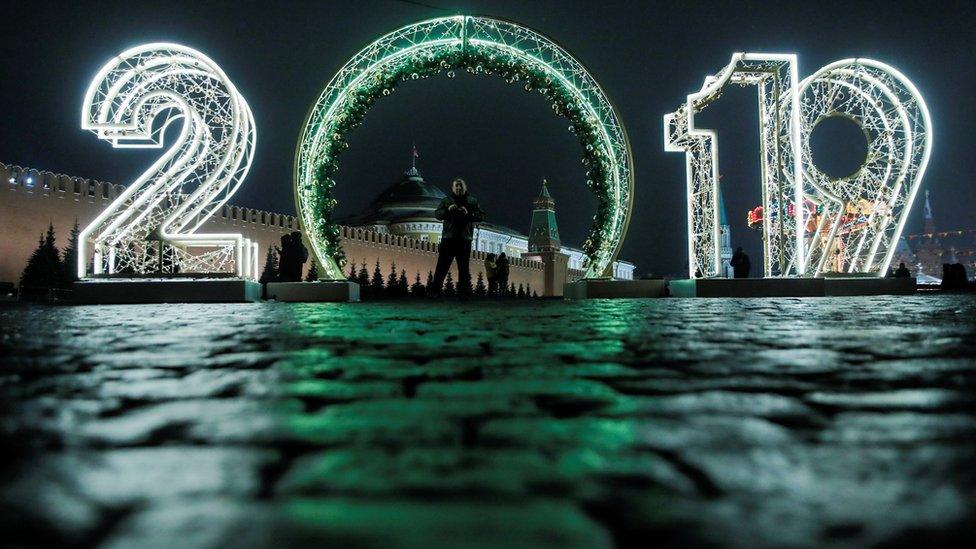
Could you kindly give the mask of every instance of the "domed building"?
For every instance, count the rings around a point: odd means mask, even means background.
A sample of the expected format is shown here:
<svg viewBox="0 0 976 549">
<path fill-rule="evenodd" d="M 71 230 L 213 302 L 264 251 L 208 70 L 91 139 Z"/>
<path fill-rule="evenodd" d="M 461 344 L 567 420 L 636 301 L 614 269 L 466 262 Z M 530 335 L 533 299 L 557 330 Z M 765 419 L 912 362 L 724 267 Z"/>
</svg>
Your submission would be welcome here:
<svg viewBox="0 0 976 549">
<path fill-rule="evenodd" d="M 400 180 L 389 187 L 376 197 L 364 212 L 337 221 L 342 225 L 367 228 L 382 234 L 389 234 L 408 237 L 423 241 L 438 242 L 441 234 L 441 222 L 434 217 L 434 212 L 446 194 L 436 186 L 425 181 L 415 165 L 405 172 Z"/>
<path fill-rule="evenodd" d="M 382 191 L 363 212 L 336 220 L 340 225 L 371 230 L 378 233 L 435 243 L 439 242 L 443 223 L 434 216 L 435 210 L 447 195 L 440 187 L 425 181 L 415 164 L 405 171 L 399 180 Z M 544 180 L 540 194 L 534 202 L 532 211 L 527 211 L 531 221 L 530 233 L 536 236 L 530 246 L 530 236 L 516 230 L 491 223 L 479 223 L 475 230 L 472 251 L 491 253 L 505 253 L 510 257 L 528 257 L 542 249 L 552 249 L 568 256 L 568 269 L 582 271 L 585 257 L 582 250 L 564 245 L 559 240 L 555 216 L 555 203 Z M 633 279 L 634 264 L 619 260 L 614 263 L 614 278 Z M 551 242 L 541 245 L 536 242 L 541 235 L 554 235 Z"/>
</svg>

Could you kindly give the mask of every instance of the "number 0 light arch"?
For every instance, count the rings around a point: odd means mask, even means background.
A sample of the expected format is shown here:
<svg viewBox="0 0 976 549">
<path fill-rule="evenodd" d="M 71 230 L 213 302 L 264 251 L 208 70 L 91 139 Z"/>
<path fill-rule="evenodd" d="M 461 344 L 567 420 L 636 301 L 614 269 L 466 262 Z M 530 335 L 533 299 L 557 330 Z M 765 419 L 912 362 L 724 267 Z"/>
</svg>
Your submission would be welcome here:
<svg viewBox="0 0 976 549">
<path fill-rule="evenodd" d="M 478 74 L 495 74 L 530 91 L 537 91 L 551 101 L 554 112 L 570 120 L 570 130 L 579 135 L 588 185 L 598 199 L 598 209 L 588 238 L 583 247 L 587 256 L 586 277 L 608 276 L 625 235 L 631 213 L 634 189 L 633 161 L 625 129 L 612 103 L 582 64 L 557 44 L 533 30 L 513 23 L 485 17 L 457 16 L 429 20 L 403 27 L 371 43 L 350 59 L 331 80 L 311 108 L 302 131 L 295 159 L 295 201 L 314 253 L 327 278 L 341 279 L 344 257 L 339 240 L 339 229 L 332 217 L 336 202 L 332 195 L 339 154 L 347 147 L 347 133 L 359 125 L 374 100 L 391 93 L 399 81 L 422 79 L 440 72 L 459 69 Z"/>
</svg>

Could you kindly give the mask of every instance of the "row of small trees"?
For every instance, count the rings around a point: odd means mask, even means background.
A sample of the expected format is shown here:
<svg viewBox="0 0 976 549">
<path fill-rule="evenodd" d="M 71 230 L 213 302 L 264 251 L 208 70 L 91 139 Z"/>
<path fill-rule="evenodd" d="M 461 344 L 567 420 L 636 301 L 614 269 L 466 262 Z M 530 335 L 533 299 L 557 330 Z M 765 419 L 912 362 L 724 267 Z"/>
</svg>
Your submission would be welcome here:
<svg viewBox="0 0 976 549">
<path fill-rule="evenodd" d="M 421 282 L 421 272 L 416 272 L 413 283 L 409 283 L 405 269 L 398 270 L 395 262 L 391 263 L 389 274 L 384 277 L 379 259 L 376 259 L 371 276 L 367 270 L 365 259 L 361 264 L 351 263 L 346 279 L 360 284 L 360 299 L 394 299 L 410 297 L 425 297 L 434 283 L 434 275 L 432 271 L 428 271 L 425 283 Z M 508 288 L 502 290 L 502 296 L 523 298 L 539 296 L 527 285 L 511 283 Z M 478 297 L 488 297 L 488 289 L 483 273 L 479 271 L 475 284 L 468 288 L 468 294 Z M 448 271 L 442 287 L 442 294 L 451 298 L 461 292 L 460 283 L 454 281 L 452 273 Z"/>
<path fill-rule="evenodd" d="M 21 288 L 68 289 L 77 279 L 76 272 L 77 249 L 79 229 L 77 220 L 71 231 L 68 244 L 62 251 L 56 245 L 56 237 L 53 224 L 49 224 L 47 231 L 40 236 L 37 248 L 32 253 L 22 273 L 19 283 Z"/>
<path fill-rule="evenodd" d="M 391 264 L 389 274 L 385 277 L 381 269 L 380 259 L 376 260 L 371 276 L 367 269 L 366 259 L 361 264 L 351 263 L 347 277 L 348 281 L 359 283 L 361 299 L 397 299 L 411 297 L 423 297 L 427 295 L 427 289 L 433 285 L 434 272 L 428 271 L 425 284 L 421 280 L 421 273 L 417 272 L 412 283 L 408 280 L 405 269 L 397 269 L 395 262 Z M 266 260 L 259 281 L 263 284 L 279 281 L 279 260 L 277 247 L 272 247 L 267 251 Z M 508 288 L 502 289 L 502 296 L 521 298 L 538 296 L 529 285 L 511 283 Z M 475 283 L 468 293 L 478 297 L 486 297 L 489 293 L 483 273 L 479 272 Z M 442 292 L 444 296 L 455 296 L 461 291 L 449 270 L 443 285 Z M 304 280 L 310 282 L 318 279 L 317 267 L 314 260 Z"/>
</svg>

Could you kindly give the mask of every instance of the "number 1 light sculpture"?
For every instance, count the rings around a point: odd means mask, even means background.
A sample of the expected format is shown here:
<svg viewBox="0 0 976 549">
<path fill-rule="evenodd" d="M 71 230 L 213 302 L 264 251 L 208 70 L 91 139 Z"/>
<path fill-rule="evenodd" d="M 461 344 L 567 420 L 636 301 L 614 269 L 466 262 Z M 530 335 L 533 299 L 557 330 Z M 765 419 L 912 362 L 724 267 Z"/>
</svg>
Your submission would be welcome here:
<svg viewBox="0 0 976 549">
<path fill-rule="evenodd" d="M 257 277 L 257 244 L 234 233 L 198 234 L 198 230 L 239 189 L 249 170 L 255 148 L 256 132 L 250 107 L 218 65 L 201 53 L 179 44 L 153 43 L 126 50 L 108 62 L 95 77 L 87 90 L 82 110 L 81 126 L 118 148 L 163 148 L 166 131 L 176 121 L 183 125 L 167 151 L 142 174 L 79 234 L 78 277 L 88 277 L 89 246 L 94 247 L 94 275 L 124 273 L 173 275 L 179 273 L 224 273 L 252 279 Z"/>
<path fill-rule="evenodd" d="M 686 152 L 689 236 L 689 277 L 696 278 L 720 276 L 718 209 L 718 145 L 715 131 L 695 127 L 695 115 L 718 99 L 729 84 L 758 86 L 763 214 L 764 276 L 817 276 L 826 271 L 886 274 L 926 168 L 932 145 L 930 117 L 922 96 L 907 78 L 889 65 L 866 59 L 846 59 L 825 66 L 802 81 L 798 81 L 796 55 L 737 53 L 718 75 L 708 77 L 700 91 L 689 95 L 686 102 L 676 111 L 664 116 L 665 149 Z M 844 117 L 858 124 L 868 139 L 868 152 L 865 161 L 855 173 L 839 178 L 828 176 L 813 163 L 809 137 L 818 124 L 829 117 Z"/>
</svg>

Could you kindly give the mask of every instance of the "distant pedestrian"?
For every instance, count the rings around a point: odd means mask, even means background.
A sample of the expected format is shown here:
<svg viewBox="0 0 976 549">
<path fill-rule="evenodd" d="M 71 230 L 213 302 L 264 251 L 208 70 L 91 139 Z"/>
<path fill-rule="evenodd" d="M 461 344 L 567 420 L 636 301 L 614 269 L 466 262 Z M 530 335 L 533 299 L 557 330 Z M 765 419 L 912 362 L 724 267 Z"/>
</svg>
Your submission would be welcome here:
<svg viewBox="0 0 976 549">
<path fill-rule="evenodd" d="M 736 251 L 731 259 L 730 263 L 733 269 L 734 278 L 748 278 L 751 267 L 750 259 L 741 247 L 737 247 Z"/>
<path fill-rule="evenodd" d="M 457 177 L 452 183 L 452 194 L 443 199 L 435 212 L 435 217 L 443 222 L 438 257 L 433 284 L 432 295 L 439 296 L 443 282 L 453 262 L 457 262 L 459 279 L 458 284 L 460 297 L 466 298 L 471 291 L 470 258 L 474 224 L 483 220 L 485 216 L 478 203 L 469 193 L 465 181 Z"/>
<path fill-rule="evenodd" d="M 486 275 L 488 282 L 488 287 L 487 292 L 489 296 L 497 295 L 498 291 L 497 262 L 497 256 L 493 253 L 488 253 L 484 263 Z"/>
<path fill-rule="evenodd" d="M 947 263 L 943 265 L 943 276 L 941 284 L 942 289 L 951 290 L 965 289 L 968 284 L 968 276 L 964 265 L 959 263 L 949 264 Z"/>
<path fill-rule="evenodd" d="M 911 274 L 909 270 L 906 266 L 904 262 L 900 262 L 898 269 L 894 273 L 894 278 L 910 278 Z"/>
<path fill-rule="evenodd" d="M 496 269 L 497 283 L 500 290 L 499 294 L 504 294 L 508 287 L 508 283 L 510 267 L 510 263 L 508 258 L 503 251 L 498 257 L 496 264 Z"/>
</svg>

